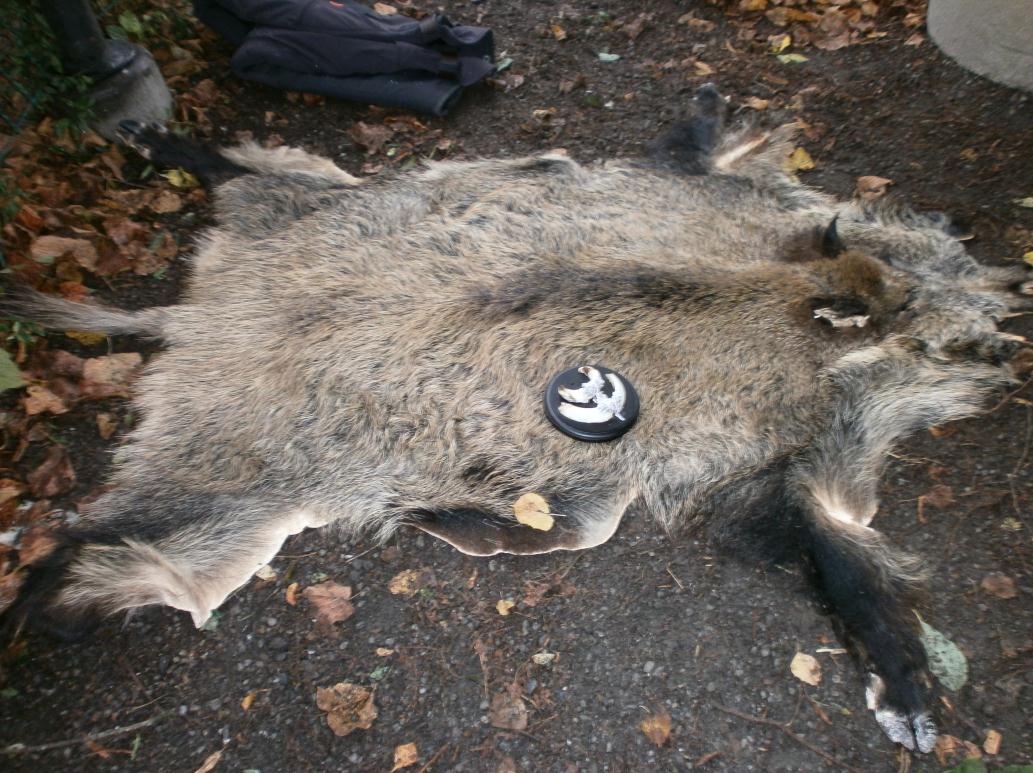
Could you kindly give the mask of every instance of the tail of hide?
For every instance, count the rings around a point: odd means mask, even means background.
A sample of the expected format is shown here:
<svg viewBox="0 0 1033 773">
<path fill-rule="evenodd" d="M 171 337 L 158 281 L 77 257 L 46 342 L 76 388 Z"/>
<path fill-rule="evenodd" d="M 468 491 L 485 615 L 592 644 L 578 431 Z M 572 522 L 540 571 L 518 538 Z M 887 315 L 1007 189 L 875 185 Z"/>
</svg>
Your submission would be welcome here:
<svg viewBox="0 0 1033 773">
<path fill-rule="evenodd" d="M 166 314 L 165 308 L 155 308 L 132 312 L 106 306 L 77 302 L 43 294 L 26 288 L 6 291 L 0 298 L 0 316 L 12 317 L 31 321 L 50 329 L 95 331 L 110 334 L 133 334 L 161 336 Z"/>
</svg>

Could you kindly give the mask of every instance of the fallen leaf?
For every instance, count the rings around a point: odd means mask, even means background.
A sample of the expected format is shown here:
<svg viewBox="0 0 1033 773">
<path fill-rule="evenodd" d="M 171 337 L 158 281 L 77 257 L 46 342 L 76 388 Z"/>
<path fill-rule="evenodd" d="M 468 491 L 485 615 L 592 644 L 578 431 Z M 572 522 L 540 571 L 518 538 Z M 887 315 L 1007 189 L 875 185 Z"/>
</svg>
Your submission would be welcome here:
<svg viewBox="0 0 1033 773">
<path fill-rule="evenodd" d="M 968 667 L 966 658 L 959 648 L 942 633 L 933 628 L 919 618 L 921 629 L 920 639 L 926 652 L 930 672 L 934 674 L 943 685 L 953 691 L 960 690 L 968 680 Z"/>
<path fill-rule="evenodd" d="M 21 387 L 26 383 L 23 379 L 19 369 L 7 351 L 0 347 L 0 392 Z"/>
<path fill-rule="evenodd" d="M 767 8 L 768 0 L 741 0 L 739 6 L 740 10 L 747 12 L 763 11 Z"/>
<path fill-rule="evenodd" d="M 506 756 L 501 759 L 496 773 L 518 773 L 518 771 L 515 760 L 510 756 Z"/>
<path fill-rule="evenodd" d="M 0 575 L 0 615 L 14 603 L 18 596 L 21 587 L 25 579 L 24 573 L 20 572 L 11 572 L 4 575 Z"/>
<path fill-rule="evenodd" d="M 245 695 L 240 704 L 243 711 L 248 711 L 253 704 L 257 696 L 257 690 L 251 690 Z"/>
<path fill-rule="evenodd" d="M 286 588 L 285 599 L 286 603 L 292 606 L 296 606 L 297 602 L 297 593 L 299 586 L 299 582 L 293 582 Z"/>
<path fill-rule="evenodd" d="M 980 586 L 984 592 L 1001 599 L 1009 599 L 1016 598 L 1018 594 L 1014 580 L 1009 576 L 999 573 L 994 573 L 986 576 L 981 582 Z"/>
<path fill-rule="evenodd" d="M 789 156 L 784 165 L 786 171 L 791 172 L 812 170 L 815 166 L 814 161 L 806 150 L 801 147 L 797 147 Z"/>
<path fill-rule="evenodd" d="M 68 255 L 72 257 L 78 265 L 91 270 L 96 268 L 98 255 L 93 243 L 86 239 L 80 238 L 70 238 L 48 235 L 39 237 L 30 246 L 30 254 L 33 259 L 42 263 L 52 263 L 55 259 Z"/>
<path fill-rule="evenodd" d="M 909 37 L 904 43 L 904 45 L 909 46 L 917 46 L 922 45 L 925 41 L 925 36 L 918 32 L 916 32 Z"/>
<path fill-rule="evenodd" d="M 373 10 L 378 14 L 386 16 L 395 15 L 399 12 L 394 6 L 378 2 L 373 5 Z"/>
<path fill-rule="evenodd" d="M 372 692 L 358 685 L 342 682 L 328 688 L 317 688 L 316 697 L 317 707 L 326 713 L 329 727 L 337 736 L 345 736 L 357 729 L 369 729 L 377 715 Z"/>
<path fill-rule="evenodd" d="M 85 346 L 93 346 L 103 342 L 107 339 L 107 334 L 88 331 L 83 331 L 70 330 L 62 332 L 66 336 L 77 341 Z"/>
<path fill-rule="evenodd" d="M 768 108 L 770 103 L 768 100 L 750 96 L 744 102 L 744 106 L 757 110 L 764 110 Z"/>
<path fill-rule="evenodd" d="M 394 753 L 394 763 L 391 772 L 415 765 L 418 761 L 418 755 L 416 743 L 407 743 L 395 747 Z"/>
<path fill-rule="evenodd" d="M 267 582 L 277 580 L 277 573 L 273 567 L 268 564 L 264 564 L 253 574 L 261 580 Z"/>
<path fill-rule="evenodd" d="M 31 416 L 43 413 L 49 413 L 55 415 L 66 413 L 69 409 L 59 397 L 43 385 L 30 385 L 26 391 L 26 395 L 22 399 L 22 405 L 27 415 Z"/>
<path fill-rule="evenodd" d="M 651 714 L 642 721 L 639 726 L 642 731 L 653 744 L 659 747 L 666 743 L 670 735 L 672 726 L 670 714 L 665 711 L 655 714 Z"/>
<path fill-rule="evenodd" d="M 375 650 L 375 655 L 379 657 L 388 657 L 394 654 L 394 650 L 388 648 L 382 647 L 377 647 Z"/>
<path fill-rule="evenodd" d="M 920 500 L 924 503 L 939 509 L 946 508 L 955 502 L 955 498 L 951 487 L 944 484 L 935 484 L 927 494 L 921 495 Z"/>
<path fill-rule="evenodd" d="M 23 486 L 19 481 L 10 478 L 0 479 L 0 506 L 15 498 L 19 497 L 24 490 Z"/>
<path fill-rule="evenodd" d="M 66 449 L 59 445 L 54 445 L 49 450 L 45 459 L 38 467 L 28 474 L 27 479 L 31 493 L 38 498 L 49 498 L 65 493 L 73 488 L 76 482 L 76 477 Z"/>
<path fill-rule="evenodd" d="M 515 602 L 508 600 L 499 600 L 496 605 L 496 608 L 499 615 L 504 616 L 508 616 L 513 608 L 515 607 Z"/>
<path fill-rule="evenodd" d="M 601 62 L 609 63 L 613 63 L 618 61 L 621 59 L 621 55 L 616 54 L 600 52 L 597 56 Z"/>
<path fill-rule="evenodd" d="M 713 68 L 701 61 L 698 60 L 693 62 L 694 71 L 697 76 L 705 77 L 713 74 L 714 72 Z"/>
<path fill-rule="evenodd" d="M 492 726 L 502 729 L 521 731 L 526 730 L 528 723 L 528 711 L 523 701 L 520 697 L 509 692 L 495 694 L 491 702 L 488 714 L 489 720 Z"/>
<path fill-rule="evenodd" d="M 535 529 L 545 531 L 551 530 L 554 525 L 554 518 L 550 514 L 550 509 L 548 503 L 540 494 L 529 492 L 520 496 L 513 505 L 516 520 L 520 523 Z"/>
<path fill-rule="evenodd" d="M 1013 203 L 1020 207 L 1027 208 L 1033 208 L 1033 196 L 1027 197 L 1013 200 Z"/>
<path fill-rule="evenodd" d="M 365 148 L 367 155 L 376 154 L 392 136 L 394 132 L 391 128 L 383 124 L 368 124 L 359 120 L 348 130 L 347 135 L 359 146 Z"/>
<path fill-rule="evenodd" d="M 317 613 L 317 625 L 332 626 L 336 623 L 346 620 L 354 614 L 355 609 L 350 600 L 352 591 L 351 586 L 344 586 L 332 581 L 327 581 L 307 587 L 302 594 L 314 607 Z"/>
<path fill-rule="evenodd" d="M 87 399 L 102 399 L 112 397 L 131 397 L 130 384 L 143 360 L 139 353 L 131 353 L 122 353 L 86 359 L 83 364 L 83 373 L 81 387 L 83 397 Z"/>
<path fill-rule="evenodd" d="M 821 666 L 817 659 L 810 655 L 802 652 L 797 652 L 792 659 L 790 666 L 791 673 L 797 678 L 802 681 L 813 686 L 817 686 L 821 680 Z"/>
<path fill-rule="evenodd" d="M 807 62 L 809 58 L 797 53 L 790 53 L 786 54 L 781 54 L 777 55 L 777 59 L 784 64 L 793 63 L 798 63 Z"/>
<path fill-rule="evenodd" d="M 161 176 L 170 182 L 174 187 L 187 189 L 196 188 L 200 186 L 198 179 L 191 173 L 183 169 L 175 168 L 162 173 Z"/>
<path fill-rule="evenodd" d="M 1033 265 L 1033 251 L 1028 251 L 1022 255 L 1024 261 L 1028 264 Z"/>
<path fill-rule="evenodd" d="M 178 211 L 182 208 L 183 204 L 182 198 L 177 194 L 171 191 L 163 190 L 158 195 L 151 203 L 150 207 L 153 212 L 161 214 L 173 213 Z"/>
<path fill-rule="evenodd" d="M 50 555 L 58 546 L 58 541 L 51 531 L 41 526 L 35 526 L 23 533 L 18 543 L 18 558 L 20 566 L 29 566 Z"/>
<path fill-rule="evenodd" d="M 887 191 L 888 186 L 894 182 L 890 179 L 876 176 L 859 176 L 856 182 L 856 190 L 859 197 L 866 200 L 874 200 L 884 195 Z"/>
<path fill-rule="evenodd" d="M 553 23 L 550 27 L 553 37 L 558 41 L 562 41 L 566 40 L 568 36 L 566 31 L 563 27 L 558 24 Z"/>
<path fill-rule="evenodd" d="M 557 656 L 556 653 L 546 652 L 532 654 L 532 660 L 536 665 L 543 666 L 551 665 Z"/>
<path fill-rule="evenodd" d="M 769 38 L 769 49 L 771 53 L 777 54 L 781 53 L 792 44 L 792 37 L 788 34 L 781 34 L 779 35 L 775 35 Z"/>
<path fill-rule="evenodd" d="M 425 569 L 408 569 L 397 574 L 389 581 L 388 588 L 389 592 L 394 595 L 402 595 L 411 596 L 417 592 L 422 585 L 426 582 L 429 572 Z"/>
<path fill-rule="evenodd" d="M 989 755 L 997 755 L 999 752 L 1002 739 L 1002 733 L 992 729 L 987 732 L 986 738 L 983 744 L 983 751 Z"/>
<path fill-rule="evenodd" d="M 649 14 L 640 13 L 635 19 L 622 25 L 622 31 L 627 35 L 629 39 L 633 41 L 637 39 L 645 29 L 647 23 L 650 19 Z"/>
<path fill-rule="evenodd" d="M 222 751 L 218 750 L 209 755 L 198 769 L 193 773 L 210 773 L 216 766 L 220 760 L 222 755 Z"/>
</svg>

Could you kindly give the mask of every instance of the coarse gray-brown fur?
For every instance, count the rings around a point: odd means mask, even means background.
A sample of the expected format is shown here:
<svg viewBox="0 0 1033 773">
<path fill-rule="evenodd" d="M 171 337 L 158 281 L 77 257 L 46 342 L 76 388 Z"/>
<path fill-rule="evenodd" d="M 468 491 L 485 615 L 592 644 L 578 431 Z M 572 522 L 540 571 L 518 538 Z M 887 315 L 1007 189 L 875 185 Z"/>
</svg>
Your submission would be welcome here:
<svg viewBox="0 0 1033 773">
<path fill-rule="evenodd" d="M 584 548 L 609 539 L 627 508 L 637 502 L 665 528 L 700 527 L 725 540 L 748 540 L 800 556 L 869 673 L 872 709 L 891 739 L 927 752 L 936 736 L 927 708 L 925 665 L 911 613 L 917 564 L 891 547 L 869 524 L 878 509 L 877 484 L 887 452 L 903 435 L 978 411 L 987 393 L 1013 378 L 1006 362 L 1016 343 L 996 328 L 1007 311 L 1027 307 L 1023 272 L 979 266 L 940 219 L 884 203 L 840 202 L 798 183 L 780 168 L 792 129 L 722 134 L 723 106 L 707 91 L 697 104 L 696 118 L 650 162 L 619 160 L 584 166 L 558 152 L 522 159 L 435 163 L 411 172 L 361 181 L 302 151 L 246 146 L 223 152 L 228 168 L 213 162 L 218 223 L 196 248 L 188 290 L 177 305 L 134 313 L 32 297 L 8 303 L 53 325 L 158 335 L 167 343 L 135 385 L 142 420 L 118 455 L 110 492 L 93 504 L 63 551 L 27 585 L 42 617 L 102 613 L 158 602 L 189 611 L 198 625 L 298 530 L 332 524 L 345 533 L 386 536 L 404 525 L 420 527 L 475 555 Z M 557 432 L 542 412 L 542 392 L 556 372 L 598 362 L 626 374 L 640 392 L 643 410 L 633 431 L 613 443 L 579 443 Z M 555 528 L 542 532 L 516 522 L 512 504 L 527 491 L 543 495 L 555 516 Z M 821 256 L 821 233 L 832 221 L 847 252 Z"/>
</svg>

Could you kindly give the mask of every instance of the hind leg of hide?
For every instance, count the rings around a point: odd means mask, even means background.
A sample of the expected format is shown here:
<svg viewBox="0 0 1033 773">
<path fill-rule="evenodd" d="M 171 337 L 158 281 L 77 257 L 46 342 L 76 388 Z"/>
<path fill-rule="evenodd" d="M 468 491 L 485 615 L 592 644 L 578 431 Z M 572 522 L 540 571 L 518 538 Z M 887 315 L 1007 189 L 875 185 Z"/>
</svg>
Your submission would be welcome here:
<svg viewBox="0 0 1033 773">
<path fill-rule="evenodd" d="M 58 548 L 44 561 L 31 569 L 13 614 L 62 635 L 73 634 L 94 620 L 123 610 L 153 604 L 163 604 L 189 612 L 196 626 L 201 626 L 215 608 L 277 554 L 285 538 L 310 526 L 324 526 L 326 519 L 270 496 L 254 497 L 181 492 L 174 496 L 151 496 L 149 492 L 116 490 L 93 503 L 82 523 L 58 535 Z"/>
<path fill-rule="evenodd" d="M 182 168 L 196 177 L 210 190 L 235 178 L 248 173 L 248 169 L 228 159 L 215 149 L 199 141 L 169 132 L 166 128 L 157 124 L 146 125 L 138 121 L 126 120 L 119 123 L 119 136 L 125 143 L 157 166 L 164 168 Z"/>
</svg>

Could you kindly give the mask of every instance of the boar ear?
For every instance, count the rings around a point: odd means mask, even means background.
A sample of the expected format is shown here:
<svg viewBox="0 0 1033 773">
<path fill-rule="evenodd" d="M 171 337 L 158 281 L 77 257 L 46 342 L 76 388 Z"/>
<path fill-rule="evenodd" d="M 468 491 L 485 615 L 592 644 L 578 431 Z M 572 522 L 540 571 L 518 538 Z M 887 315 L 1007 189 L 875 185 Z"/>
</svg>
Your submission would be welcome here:
<svg viewBox="0 0 1033 773">
<path fill-rule="evenodd" d="M 847 249 L 844 245 L 839 236 L 837 227 L 838 215 L 836 215 L 822 233 L 820 245 L 822 253 L 827 257 L 836 257 Z"/>
</svg>

